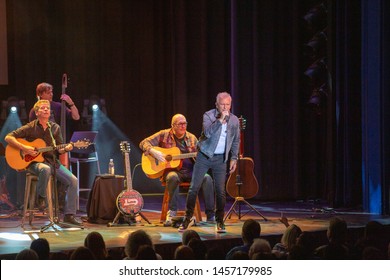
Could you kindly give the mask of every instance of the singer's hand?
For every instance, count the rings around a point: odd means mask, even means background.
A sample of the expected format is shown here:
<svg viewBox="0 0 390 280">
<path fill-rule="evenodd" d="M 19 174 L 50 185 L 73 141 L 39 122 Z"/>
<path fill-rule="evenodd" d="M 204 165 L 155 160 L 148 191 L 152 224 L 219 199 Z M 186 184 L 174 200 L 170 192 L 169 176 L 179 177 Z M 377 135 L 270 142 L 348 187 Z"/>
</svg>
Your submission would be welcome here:
<svg viewBox="0 0 390 280">
<path fill-rule="evenodd" d="M 236 170 L 237 164 L 237 160 L 231 160 L 230 163 L 229 174 L 231 174 Z"/>
<path fill-rule="evenodd" d="M 230 115 L 229 111 L 223 111 L 222 110 L 221 115 L 219 119 L 221 123 L 226 123 L 229 117 L 229 113 Z"/>
</svg>

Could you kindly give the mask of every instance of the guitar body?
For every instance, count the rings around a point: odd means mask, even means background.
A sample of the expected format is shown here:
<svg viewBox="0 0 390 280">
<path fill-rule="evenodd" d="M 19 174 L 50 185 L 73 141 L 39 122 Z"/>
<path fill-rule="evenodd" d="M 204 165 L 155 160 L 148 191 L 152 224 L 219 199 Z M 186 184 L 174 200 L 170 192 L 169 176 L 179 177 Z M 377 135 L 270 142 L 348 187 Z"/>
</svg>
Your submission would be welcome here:
<svg viewBox="0 0 390 280">
<path fill-rule="evenodd" d="M 13 146 L 9 145 L 7 145 L 5 153 L 7 164 L 12 168 L 19 171 L 22 170 L 26 169 L 30 163 L 35 162 L 42 162 L 45 160 L 44 159 L 41 152 L 36 157 L 30 156 L 32 155 L 25 154 L 19 149 Z M 42 139 L 38 138 L 31 142 L 28 141 L 24 139 L 18 138 L 17 140 L 22 143 L 26 145 L 32 146 L 38 149 L 46 147 L 46 143 Z"/>
<path fill-rule="evenodd" d="M 232 197 L 237 197 L 239 196 L 245 198 L 243 199 L 248 199 L 254 197 L 257 193 L 259 188 L 257 180 L 254 173 L 254 162 L 250 157 L 240 158 L 237 162 L 237 167 L 235 171 L 229 176 L 226 186 L 226 190 L 228 194 Z M 238 193 L 237 178 L 238 173 L 239 174 L 242 184 L 240 188 L 240 193 Z"/>
<path fill-rule="evenodd" d="M 181 159 L 175 159 L 175 157 L 181 154 L 179 147 L 166 148 L 156 147 L 152 147 L 166 155 L 166 162 L 160 162 L 152 156 L 143 154 L 142 155 L 141 164 L 142 162 L 142 168 L 145 174 L 150 178 L 155 179 L 161 177 L 166 169 L 173 169 L 181 167 Z"/>
<path fill-rule="evenodd" d="M 44 158 L 42 153 L 62 148 L 69 144 L 63 144 L 59 145 L 55 148 L 50 146 L 46 146 L 46 144 L 43 139 L 38 138 L 30 142 L 22 138 L 17 138 L 17 140 L 25 145 L 32 146 L 38 152 L 37 156 L 28 155 L 23 153 L 23 151 L 9 144 L 7 145 L 5 153 L 7 164 L 12 168 L 18 171 L 24 170 L 33 162 L 44 162 Z M 71 144 L 75 147 L 78 148 L 85 148 L 92 144 L 87 140 L 79 140 Z"/>
<path fill-rule="evenodd" d="M 134 190 L 123 190 L 118 196 L 116 201 L 117 207 L 120 212 L 125 215 L 134 215 L 140 213 L 144 205 L 143 197 L 142 196 L 138 191 Z"/>
</svg>

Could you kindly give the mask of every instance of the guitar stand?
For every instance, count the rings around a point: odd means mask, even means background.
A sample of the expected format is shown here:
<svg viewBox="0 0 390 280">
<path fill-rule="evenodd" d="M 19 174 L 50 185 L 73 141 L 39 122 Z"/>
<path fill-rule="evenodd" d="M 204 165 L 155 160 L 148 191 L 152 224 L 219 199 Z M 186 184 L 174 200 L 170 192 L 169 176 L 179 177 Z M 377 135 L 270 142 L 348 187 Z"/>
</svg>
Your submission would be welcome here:
<svg viewBox="0 0 390 280">
<path fill-rule="evenodd" d="M 120 216 L 123 216 L 127 221 L 127 225 L 131 226 L 136 224 L 135 218 L 135 214 L 128 215 L 124 215 L 122 212 L 118 211 L 113 221 L 107 224 L 108 227 L 121 226 L 125 226 L 124 224 L 120 223 L 118 223 Z M 143 219 L 149 224 L 151 224 L 149 220 L 141 213 L 143 212 L 139 212 L 138 215 L 140 215 L 142 219 Z"/>
<path fill-rule="evenodd" d="M 238 188 L 238 195 L 239 196 L 235 197 L 235 200 L 231 207 L 225 216 L 226 217 L 222 220 L 225 222 L 228 217 L 230 218 L 233 212 L 237 214 L 239 220 L 244 216 L 250 212 L 252 210 L 258 214 L 260 216 L 266 221 L 268 221 L 268 219 L 263 215 L 248 202 L 242 197 L 240 195 L 240 189 L 243 183 L 241 181 L 240 175 L 237 175 L 236 178 L 236 184 Z M 251 210 L 243 214 L 241 214 L 241 203 L 245 203 Z M 237 211 L 235 209 L 236 205 L 238 206 L 238 214 Z"/>
</svg>

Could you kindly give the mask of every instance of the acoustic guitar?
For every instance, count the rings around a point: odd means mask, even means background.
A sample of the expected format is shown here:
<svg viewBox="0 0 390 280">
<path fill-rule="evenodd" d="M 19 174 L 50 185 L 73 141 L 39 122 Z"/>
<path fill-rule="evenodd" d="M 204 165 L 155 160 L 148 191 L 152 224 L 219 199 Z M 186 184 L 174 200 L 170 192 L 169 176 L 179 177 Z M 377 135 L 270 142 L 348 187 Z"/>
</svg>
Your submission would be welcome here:
<svg viewBox="0 0 390 280">
<path fill-rule="evenodd" d="M 153 157 L 154 156 L 142 154 L 141 164 L 143 170 L 147 177 L 154 179 L 161 177 L 166 169 L 176 169 L 176 168 L 180 169 L 182 164 L 182 159 L 191 158 L 196 157 L 197 153 L 189 153 L 181 154 L 179 147 L 166 148 L 156 147 L 152 147 L 155 149 L 165 154 L 166 162 L 161 162 Z"/>
<path fill-rule="evenodd" d="M 17 140 L 25 145 L 33 146 L 38 153 L 36 156 L 23 153 L 23 151 L 11 145 L 7 145 L 5 153 L 6 160 L 9 166 L 14 169 L 20 171 L 25 169 L 33 162 L 43 162 L 44 160 L 42 153 L 50 151 L 57 150 L 61 149 L 67 146 L 69 143 L 65 144 L 58 145 L 55 147 L 50 146 L 46 146 L 46 144 L 43 139 L 38 138 L 30 142 L 22 138 L 18 138 Z M 82 148 L 86 148 L 91 145 L 90 141 L 86 140 L 80 140 L 70 143 L 75 147 L 80 149 Z"/>
<path fill-rule="evenodd" d="M 240 153 L 237 162 L 237 166 L 235 172 L 231 173 L 228 179 L 226 186 L 226 190 L 229 195 L 234 198 L 237 197 L 243 197 L 244 199 L 248 199 L 253 197 L 257 194 L 259 186 L 258 187 L 258 182 L 254 174 L 254 162 L 251 158 L 243 156 L 244 152 L 244 131 L 246 127 L 246 120 L 242 116 L 239 118 L 240 126 Z"/>
<path fill-rule="evenodd" d="M 116 202 L 117 207 L 120 212 L 125 215 L 130 215 L 132 216 L 136 214 L 140 213 L 143 207 L 144 203 L 142 196 L 139 192 L 133 189 L 132 184 L 132 179 L 130 169 L 131 171 L 130 164 L 130 155 L 129 157 L 130 149 L 130 143 L 127 141 L 122 141 L 120 144 L 121 150 L 124 156 L 125 168 L 125 181 L 126 190 L 122 191 L 118 196 Z"/>
</svg>

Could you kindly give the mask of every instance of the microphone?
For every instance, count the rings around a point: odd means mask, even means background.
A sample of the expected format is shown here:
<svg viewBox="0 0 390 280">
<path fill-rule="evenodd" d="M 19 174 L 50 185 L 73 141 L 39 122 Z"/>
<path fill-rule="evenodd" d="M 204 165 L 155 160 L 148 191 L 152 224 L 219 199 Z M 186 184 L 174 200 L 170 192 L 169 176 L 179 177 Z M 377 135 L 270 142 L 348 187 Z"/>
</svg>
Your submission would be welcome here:
<svg viewBox="0 0 390 280">
<path fill-rule="evenodd" d="M 230 115 L 226 115 L 224 118 L 224 121 L 227 122 L 229 121 Z"/>
</svg>

